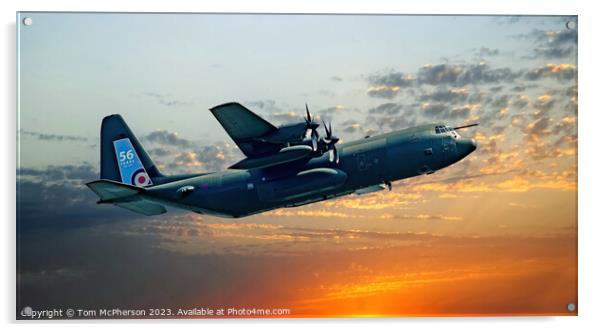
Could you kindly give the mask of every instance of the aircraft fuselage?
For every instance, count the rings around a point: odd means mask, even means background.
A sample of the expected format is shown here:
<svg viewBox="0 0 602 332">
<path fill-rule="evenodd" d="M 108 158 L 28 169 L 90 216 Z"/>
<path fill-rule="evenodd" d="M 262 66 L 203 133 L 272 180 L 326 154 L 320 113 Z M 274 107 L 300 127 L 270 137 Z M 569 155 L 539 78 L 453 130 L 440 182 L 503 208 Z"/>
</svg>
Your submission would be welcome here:
<svg viewBox="0 0 602 332">
<path fill-rule="evenodd" d="M 424 174 L 429 174 L 457 162 L 475 150 L 476 144 L 474 140 L 461 138 L 454 132 L 436 133 L 433 124 L 393 132 L 366 138 L 338 145 L 339 163 L 335 162 L 329 152 L 314 158 L 266 168 L 246 169 L 233 169 L 186 178 L 174 181 L 175 177 L 166 177 L 155 181 L 155 185 L 147 188 L 144 194 L 146 199 L 162 204 L 190 210 L 198 213 L 228 217 L 242 217 L 278 208 L 298 206 L 354 193 L 366 193 L 380 190 L 394 181 Z"/>
</svg>

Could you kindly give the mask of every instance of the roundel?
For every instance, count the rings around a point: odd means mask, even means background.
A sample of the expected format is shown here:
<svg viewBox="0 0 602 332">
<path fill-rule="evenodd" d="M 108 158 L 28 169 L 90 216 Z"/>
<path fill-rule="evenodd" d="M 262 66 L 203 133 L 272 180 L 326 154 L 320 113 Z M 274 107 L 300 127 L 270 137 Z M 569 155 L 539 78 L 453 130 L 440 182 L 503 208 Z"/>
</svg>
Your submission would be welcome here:
<svg viewBox="0 0 602 332">
<path fill-rule="evenodd" d="M 151 184 L 151 181 L 148 175 L 145 171 L 144 169 L 140 169 L 135 172 L 134 173 L 132 177 L 132 184 L 136 186 L 147 186 Z"/>
</svg>

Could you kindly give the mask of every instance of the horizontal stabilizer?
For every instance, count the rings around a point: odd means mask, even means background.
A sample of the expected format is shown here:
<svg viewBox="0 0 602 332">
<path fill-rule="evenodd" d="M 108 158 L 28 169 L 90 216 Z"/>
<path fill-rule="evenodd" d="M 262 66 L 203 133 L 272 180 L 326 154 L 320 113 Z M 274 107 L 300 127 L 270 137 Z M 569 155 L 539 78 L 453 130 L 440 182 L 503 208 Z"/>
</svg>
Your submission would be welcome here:
<svg viewBox="0 0 602 332">
<path fill-rule="evenodd" d="M 127 209 L 134 212 L 149 216 L 162 214 L 167 212 L 164 206 L 141 199 L 141 200 L 123 203 L 116 203 L 117 206 Z"/>
<path fill-rule="evenodd" d="M 143 188 L 125 184 L 118 182 L 110 180 L 99 180 L 91 182 L 85 184 L 100 197 L 102 201 L 106 201 L 117 200 L 136 195 L 144 190 Z"/>
<path fill-rule="evenodd" d="M 162 214 L 166 212 L 165 207 L 159 204 L 145 200 L 143 196 L 139 195 L 145 192 L 144 188 L 129 185 L 109 180 L 98 180 L 85 184 L 100 197 L 99 203 L 112 203 L 118 206 L 129 210 L 138 213 L 148 216 Z"/>
</svg>

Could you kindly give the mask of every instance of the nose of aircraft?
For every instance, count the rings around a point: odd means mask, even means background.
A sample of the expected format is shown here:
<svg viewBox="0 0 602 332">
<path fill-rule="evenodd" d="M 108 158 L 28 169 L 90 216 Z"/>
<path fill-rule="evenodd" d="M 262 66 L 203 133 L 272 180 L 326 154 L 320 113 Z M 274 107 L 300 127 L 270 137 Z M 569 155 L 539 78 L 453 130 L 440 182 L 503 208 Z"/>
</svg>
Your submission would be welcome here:
<svg viewBox="0 0 602 332">
<path fill-rule="evenodd" d="M 456 144 L 457 150 L 460 158 L 464 158 L 475 150 L 476 150 L 477 146 L 475 139 L 467 139 L 464 138 L 456 140 Z"/>
</svg>

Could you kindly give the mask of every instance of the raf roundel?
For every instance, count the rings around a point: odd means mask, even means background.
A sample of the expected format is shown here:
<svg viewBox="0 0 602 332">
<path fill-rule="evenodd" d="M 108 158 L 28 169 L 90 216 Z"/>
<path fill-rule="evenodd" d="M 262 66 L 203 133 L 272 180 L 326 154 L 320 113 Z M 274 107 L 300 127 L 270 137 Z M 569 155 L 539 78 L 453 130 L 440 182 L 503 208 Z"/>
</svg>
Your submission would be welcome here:
<svg viewBox="0 0 602 332">
<path fill-rule="evenodd" d="M 139 170 L 135 172 L 132 178 L 132 183 L 136 186 L 147 186 L 151 184 L 151 181 L 148 175 L 144 170 L 145 169 L 139 169 Z"/>
</svg>

